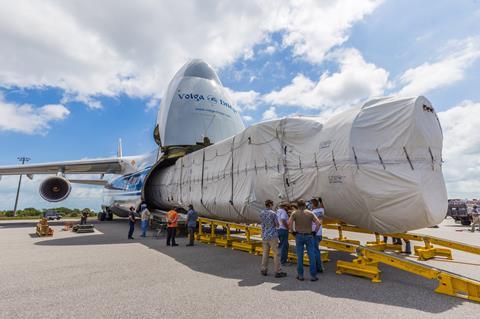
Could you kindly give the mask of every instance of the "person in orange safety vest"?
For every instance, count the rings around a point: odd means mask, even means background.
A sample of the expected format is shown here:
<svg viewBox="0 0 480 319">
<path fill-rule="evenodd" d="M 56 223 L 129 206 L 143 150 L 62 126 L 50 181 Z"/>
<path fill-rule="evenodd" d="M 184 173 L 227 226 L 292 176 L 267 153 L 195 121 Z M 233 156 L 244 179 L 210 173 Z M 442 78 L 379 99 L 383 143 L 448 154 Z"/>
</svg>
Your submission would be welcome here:
<svg viewBox="0 0 480 319">
<path fill-rule="evenodd" d="M 167 220 L 167 246 L 178 246 L 175 241 L 176 231 L 178 224 L 178 214 L 175 206 L 172 210 L 168 211 L 167 216 L 166 214 Z"/>
</svg>

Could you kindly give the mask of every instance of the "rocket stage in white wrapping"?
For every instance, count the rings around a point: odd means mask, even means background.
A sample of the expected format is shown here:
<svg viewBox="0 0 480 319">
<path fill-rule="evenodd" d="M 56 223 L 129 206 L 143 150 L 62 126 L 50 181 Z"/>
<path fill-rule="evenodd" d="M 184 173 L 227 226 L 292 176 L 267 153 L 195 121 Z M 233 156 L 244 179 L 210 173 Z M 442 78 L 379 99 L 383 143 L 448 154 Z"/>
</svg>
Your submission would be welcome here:
<svg viewBox="0 0 480 319">
<path fill-rule="evenodd" d="M 322 196 L 327 215 L 364 228 L 383 233 L 407 231 L 437 224 L 444 219 L 447 209 L 447 196 L 442 171 L 442 132 L 438 119 L 430 102 L 424 96 L 407 98 L 394 98 L 390 97 L 375 99 L 337 115 L 322 123 L 317 117 L 292 117 L 255 124 L 223 140 L 213 139 L 214 144 L 176 159 L 160 159 L 148 177 L 143 190 L 143 197 L 151 207 L 164 208 L 192 204 L 202 216 L 237 222 L 259 222 L 259 213 L 266 198 L 277 203 L 282 200 L 308 199 Z M 209 107 L 209 101 L 196 101 L 191 115 L 206 119 L 201 110 Z M 222 115 L 217 113 L 211 122 L 221 126 Z M 223 87 L 215 79 L 217 94 L 225 93 Z M 164 125 L 170 121 L 168 114 L 160 117 Z M 181 88 L 168 88 L 186 94 L 203 92 L 182 92 Z M 169 109 L 175 108 L 175 101 L 171 98 Z M 221 105 L 221 113 L 228 109 Z M 188 123 L 195 123 L 195 119 L 190 118 Z M 235 129 L 241 129 L 239 124 Z"/>
</svg>

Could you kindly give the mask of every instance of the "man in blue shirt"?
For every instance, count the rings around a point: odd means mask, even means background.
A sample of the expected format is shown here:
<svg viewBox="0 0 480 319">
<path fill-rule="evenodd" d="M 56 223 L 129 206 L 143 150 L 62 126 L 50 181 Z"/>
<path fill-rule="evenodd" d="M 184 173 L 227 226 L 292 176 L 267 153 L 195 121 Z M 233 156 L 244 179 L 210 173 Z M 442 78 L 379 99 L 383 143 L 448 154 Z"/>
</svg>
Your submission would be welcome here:
<svg viewBox="0 0 480 319">
<path fill-rule="evenodd" d="M 279 258 L 278 253 L 278 234 L 277 229 L 278 225 L 278 221 L 276 213 L 272 209 L 274 203 L 270 200 L 265 200 L 265 209 L 261 211 L 260 215 L 262 232 L 262 245 L 263 249 L 261 269 L 261 274 L 265 276 L 267 275 L 269 255 L 270 253 L 270 249 L 272 249 L 274 262 L 275 274 L 275 278 L 285 277 L 287 274 L 281 271 Z"/>
<path fill-rule="evenodd" d="M 194 210 L 193 205 L 190 204 L 188 207 L 187 218 L 187 227 L 189 235 L 189 243 L 185 246 L 194 246 L 194 235 L 198 217 L 198 213 Z"/>
</svg>

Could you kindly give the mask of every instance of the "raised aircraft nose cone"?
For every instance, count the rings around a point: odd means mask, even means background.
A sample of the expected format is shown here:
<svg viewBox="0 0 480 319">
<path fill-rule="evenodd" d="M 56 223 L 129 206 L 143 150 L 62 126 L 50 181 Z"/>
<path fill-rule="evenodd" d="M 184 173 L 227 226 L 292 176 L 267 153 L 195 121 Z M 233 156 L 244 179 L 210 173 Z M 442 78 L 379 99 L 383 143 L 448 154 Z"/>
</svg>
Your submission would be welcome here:
<svg viewBox="0 0 480 319">
<path fill-rule="evenodd" d="M 186 63 L 175 75 L 169 84 L 166 94 L 164 94 L 157 118 L 157 126 L 155 130 L 155 138 L 157 142 L 164 150 L 169 147 L 197 145 L 207 139 L 213 144 L 241 132 L 245 127 L 240 115 L 227 91 L 223 86 L 214 69 L 201 59 L 195 59 Z"/>
</svg>

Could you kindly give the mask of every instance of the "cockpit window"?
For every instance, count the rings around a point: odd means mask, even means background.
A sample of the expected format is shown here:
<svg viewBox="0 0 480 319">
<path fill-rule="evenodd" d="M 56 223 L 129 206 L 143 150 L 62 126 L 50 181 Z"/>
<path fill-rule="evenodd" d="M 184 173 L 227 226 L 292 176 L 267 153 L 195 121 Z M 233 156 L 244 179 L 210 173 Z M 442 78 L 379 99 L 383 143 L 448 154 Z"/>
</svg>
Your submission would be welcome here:
<svg viewBox="0 0 480 319">
<path fill-rule="evenodd" d="M 121 177 L 112 181 L 111 186 L 113 189 L 117 189 L 121 190 L 125 189 L 126 184 L 126 180 L 127 181 L 125 177 Z"/>
<path fill-rule="evenodd" d="M 148 169 L 145 169 L 147 170 L 130 175 L 120 177 L 114 180 L 109 184 L 107 188 L 118 189 L 116 190 L 135 191 L 139 191 L 142 189 L 143 183 L 147 174 L 148 174 Z"/>
<path fill-rule="evenodd" d="M 198 77 L 210 80 L 213 80 L 219 84 L 221 84 L 219 79 L 218 77 L 212 68 L 206 63 L 202 61 L 197 61 L 193 62 L 185 69 L 184 76 Z"/>
</svg>

